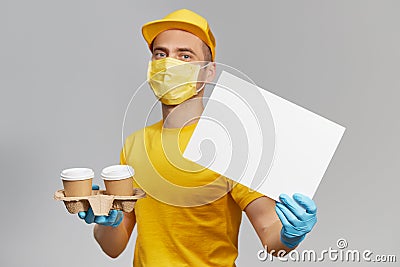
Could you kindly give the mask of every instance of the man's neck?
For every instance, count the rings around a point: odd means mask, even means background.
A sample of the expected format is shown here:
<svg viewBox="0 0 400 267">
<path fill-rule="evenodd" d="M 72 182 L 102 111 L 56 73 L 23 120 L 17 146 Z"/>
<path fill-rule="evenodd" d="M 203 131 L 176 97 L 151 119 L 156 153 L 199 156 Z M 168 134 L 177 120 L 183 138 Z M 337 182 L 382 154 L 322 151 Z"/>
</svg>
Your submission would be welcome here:
<svg viewBox="0 0 400 267">
<path fill-rule="evenodd" d="M 178 105 L 174 106 L 162 104 L 163 127 L 168 128 L 181 128 L 187 125 L 193 124 L 193 123 L 197 122 L 201 115 L 204 109 L 203 103 L 202 101 L 202 97 L 193 97 L 182 103 Z"/>
</svg>

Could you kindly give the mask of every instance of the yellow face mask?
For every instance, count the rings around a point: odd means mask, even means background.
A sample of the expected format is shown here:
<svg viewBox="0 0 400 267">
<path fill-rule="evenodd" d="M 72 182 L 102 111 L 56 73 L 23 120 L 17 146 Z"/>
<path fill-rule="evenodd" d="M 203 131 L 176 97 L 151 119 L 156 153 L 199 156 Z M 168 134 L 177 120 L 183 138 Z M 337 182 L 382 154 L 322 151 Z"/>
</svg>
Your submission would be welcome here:
<svg viewBox="0 0 400 267">
<path fill-rule="evenodd" d="M 155 95 L 161 102 L 167 105 L 178 105 L 196 94 L 204 88 L 205 82 L 200 89 L 196 90 L 196 86 L 200 69 L 206 67 L 208 64 L 202 67 L 200 65 L 186 62 L 173 58 L 167 57 L 158 60 L 154 60 L 149 62 L 147 75 L 147 79 Z"/>
</svg>

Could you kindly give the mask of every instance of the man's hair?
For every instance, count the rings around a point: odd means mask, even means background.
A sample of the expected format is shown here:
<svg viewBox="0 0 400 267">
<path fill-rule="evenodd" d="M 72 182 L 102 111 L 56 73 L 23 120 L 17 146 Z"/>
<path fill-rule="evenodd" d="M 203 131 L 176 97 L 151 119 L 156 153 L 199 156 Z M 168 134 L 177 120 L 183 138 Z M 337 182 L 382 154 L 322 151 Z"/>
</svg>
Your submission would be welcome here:
<svg viewBox="0 0 400 267">
<path fill-rule="evenodd" d="M 211 50 L 209 46 L 204 42 L 202 42 L 202 48 L 204 56 L 204 61 L 211 62 L 212 60 Z"/>
</svg>

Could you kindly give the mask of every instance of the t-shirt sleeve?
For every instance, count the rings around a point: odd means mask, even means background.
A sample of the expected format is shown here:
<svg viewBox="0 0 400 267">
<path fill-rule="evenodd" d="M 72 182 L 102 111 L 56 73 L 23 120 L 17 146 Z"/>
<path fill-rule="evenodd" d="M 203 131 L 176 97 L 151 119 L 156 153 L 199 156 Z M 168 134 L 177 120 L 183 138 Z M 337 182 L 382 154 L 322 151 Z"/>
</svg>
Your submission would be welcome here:
<svg viewBox="0 0 400 267">
<path fill-rule="evenodd" d="M 123 146 L 121 150 L 120 151 L 120 164 L 123 165 L 131 165 L 129 164 L 128 163 L 130 154 L 134 144 L 135 136 L 136 132 L 134 132 L 134 133 L 127 137 Z"/>
<path fill-rule="evenodd" d="M 120 165 L 129 165 L 132 167 L 134 167 L 132 162 L 130 156 L 131 151 L 134 144 L 135 136 L 136 135 L 132 134 L 126 139 L 124 144 L 121 150 L 120 151 Z M 135 179 L 134 177 L 133 186 L 135 188 L 140 188 Z"/>
<path fill-rule="evenodd" d="M 232 197 L 242 210 L 244 210 L 247 206 L 249 204 L 256 199 L 260 197 L 265 196 L 264 195 L 250 188 L 239 183 L 238 183 L 231 181 L 233 187 L 230 192 L 230 193 Z"/>
</svg>

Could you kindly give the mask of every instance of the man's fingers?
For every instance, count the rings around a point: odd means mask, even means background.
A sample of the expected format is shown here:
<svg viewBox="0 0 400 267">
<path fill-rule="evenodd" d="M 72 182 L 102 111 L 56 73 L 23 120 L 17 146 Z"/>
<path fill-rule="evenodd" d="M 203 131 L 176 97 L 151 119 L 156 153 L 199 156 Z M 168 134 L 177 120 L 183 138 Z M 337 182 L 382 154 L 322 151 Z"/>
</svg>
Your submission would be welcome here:
<svg viewBox="0 0 400 267">
<path fill-rule="evenodd" d="M 115 210 L 111 210 L 108 216 L 95 216 L 92 209 L 90 207 L 87 212 L 79 212 L 78 215 L 81 219 L 85 219 L 85 222 L 88 224 L 95 223 L 103 225 L 112 226 L 116 227 L 120 224 L 123 218 L 123 214 L 121 211 Z"/>
<path fill-rule="evenodd" d="M 276 205 L 275 209 L 278 216 L 281 222 L 284 227 L 286 226 L 290 226 L 290 225 L 289 221 L 288 221 L 283 213 L 277 205 Z"/>
<path fill-rule="evenodd" d="M 122 211 L 118 211 L 117 214 L 117 216 L 113 225 L 113 227 L 116 227 L 122 222 L 124 215 Z"/>
<path fill-rule="evenodd" d="M 82 211 L 78 213 L 78 217 L 81 219 L 84 219 L 86 216 L 86 212 L 84 211 Z"/>
<path fill-rule="evenodd" d="M 299 204 L 286 194 L 281 194 L 279 197 L 282 203 L 286 207 L 300 220 L 302 220 L 304 219 L 305 211 Z"/>
<path fill-rule="evenodd" d="M 316 214 L 317 210 L 317 208 L 315 202 L 310 198 L 309 197 L 299 193 L 295 193 L 293 196 L 293 198 L 299 205 L 305 209 L 307 213 L 312 214 Z"/>
<path fill-rule="evenodd" d="M 95 223 L 99 224 L 103 224 L 107 222 L 107 216 L 96 216 L 94 220 Z"/>
<path fill-rule="evenodd" d="M 282 213 L 288 222 L 288 226 L 289 225 L 295 226 L 298 225 L 299 219 L 283 204 L 278 202 L 276 205 L 278 208 Z M 282 219 L 281 221 L 283 222 Z"/>
<path fill-rule="evenodd" d="M 92 208 L 90 207 L 86 213 L 85 220 L 86 223 L 89 224 L 93 223 L 94 221 L 94 214 Z"/>
<path fill-rule="evenodd" d="M 116 210 L 111 210 L 107 219 L 108 222 L 113 223 L 115 222 L 118 214 L 118 211 Z"/>
</svg>

